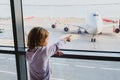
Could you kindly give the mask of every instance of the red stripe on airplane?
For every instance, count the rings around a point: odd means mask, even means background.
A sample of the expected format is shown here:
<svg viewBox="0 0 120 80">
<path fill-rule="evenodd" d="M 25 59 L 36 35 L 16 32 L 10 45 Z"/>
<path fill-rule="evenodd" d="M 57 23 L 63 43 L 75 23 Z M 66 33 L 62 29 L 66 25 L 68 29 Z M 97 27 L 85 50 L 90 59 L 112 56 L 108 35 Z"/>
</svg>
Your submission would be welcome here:
<svg viewBox="0 0 120 80">
<path fill-rule="evenodd" d="M 114 22 L 114 20 L 106 19 L 103 18 L 103 21 L 108 22 Z"/>
</svg>

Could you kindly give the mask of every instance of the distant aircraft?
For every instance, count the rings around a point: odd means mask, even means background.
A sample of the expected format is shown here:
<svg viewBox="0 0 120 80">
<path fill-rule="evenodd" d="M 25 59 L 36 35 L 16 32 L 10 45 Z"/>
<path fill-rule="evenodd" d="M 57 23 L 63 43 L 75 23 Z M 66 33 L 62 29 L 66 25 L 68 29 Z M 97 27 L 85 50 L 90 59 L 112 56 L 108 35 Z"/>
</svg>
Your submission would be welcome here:
<svg viewBox="0 0 120 80">
<path fill-rule="evenodd" d="M 2 22 L 0 22 L 0 26 L 3 26 L 1 27 L 5 26 L 12 25 L 12 21 L 11 23 L 5 21 L 7 21 L 12 20 L 9 18 L 0 18 L 1 21 L 2 19 Z M 28 16 L 23 18 L 25 19 L 23 20 L 31 20 L 36 17 L 34 16 Z M 0 28 L 0 33 L 2 33 L 6 30 L 4 28 Z"/>
<path fill-rule="evenodd" d="M 4 29 L 0 29 L 0 33 L 3 33 Z"/>
<path fill-rule="evenodd" d="M 91 13 L 87 16 L 86 21 L 86 23 L 82 25 L 78 24 L 74 25 L 76 24 L 68 24 L 68 26 L 64 27 L 64 31 L 66 32 L 69 31 L 69 25 L 72 26 L 78 27 L 78 33 L 79 33 L 83 32 L 81 31 L 84 30 L 84 32 L 92 35 L 91 42 L 96 42 L 96 40 L 95 35 L 100 34 L 102 34 L 102 31 L 104 27 L 113 27 L 113 32 L 118 33 L 120 32 L 120 20 L 115 20 L 117 21 L 113 20 L 102 18 L 100 14 L 96 12 L 93 13 Z M 50 26 L 53 28 L 55 28 L 57 23 L 53 24 Z M 105 24 L 107 25 L 103 24 L 103 22 L 108 22 L 113 24 Z"/>
</svg>

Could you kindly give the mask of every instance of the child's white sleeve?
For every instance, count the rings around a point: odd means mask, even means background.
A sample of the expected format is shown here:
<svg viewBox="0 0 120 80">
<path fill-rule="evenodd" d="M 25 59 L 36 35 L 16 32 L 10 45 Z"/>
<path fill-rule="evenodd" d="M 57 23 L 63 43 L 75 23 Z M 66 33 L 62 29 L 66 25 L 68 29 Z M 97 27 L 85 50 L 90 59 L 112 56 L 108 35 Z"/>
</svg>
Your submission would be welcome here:
<svg viewBox="0 0 120 80">
<path fill-rule="evenodd" d="M 66 45 L 66 41 L 63 39 L 58 42 L 52 45 L 48 48 L 48 55 L 51 56 L 55 54 L 65 43 Z"/>
</svg>

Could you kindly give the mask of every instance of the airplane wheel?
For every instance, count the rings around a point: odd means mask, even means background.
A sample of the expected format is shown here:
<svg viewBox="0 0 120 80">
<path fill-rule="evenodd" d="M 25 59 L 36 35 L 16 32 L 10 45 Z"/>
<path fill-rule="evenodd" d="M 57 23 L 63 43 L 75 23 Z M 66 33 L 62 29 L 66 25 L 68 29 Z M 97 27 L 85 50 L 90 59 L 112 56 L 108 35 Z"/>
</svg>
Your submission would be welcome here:
<svg viewBox="0 0 120 80">
<path fill-rule="evenodd" d="M 55 24 L 52 24 L 51 27 L 54 28 L 56 27 Z"/>
<path fill-rule="evenodd" d="M 93 38 L 91 38 L 91 42 L 93 42 Z"/>
<path fill-rule="evenodd" d="M 3 33 L 4 29 L 0 29 L 0 33 Z"/>
<path fill-rule="evenodd" d="M 1 29 L 0 32 L 1 33 L 2 33 Z"/>
<path fill-rule="evenodd" d="M 91 42 L 96 42 L 96 39 L 95 38 L 91 38 Z"/>
<path fill-rule="evenodd" d="M 69 30 L 68 27 L 65 27 L 64 30 L 66 32 Z"/>
<path fill-rule="evenodd" d="M 96 39 L 94 37 L 93 42 L 96 42 Z"/>
<path fill-rule="evenodd" d="M 88 33 L 85 29 L 84 33 L 88 34 Z"/>
<path fill-rule="evenodd" d="M 78 31 L 78 34 L 81 34 L 81 31 Z"/>
<path fill-rule="evenodd" d="M 103 32 L 98 33 L 101 35 L 102 33 Z"/>
</svg>

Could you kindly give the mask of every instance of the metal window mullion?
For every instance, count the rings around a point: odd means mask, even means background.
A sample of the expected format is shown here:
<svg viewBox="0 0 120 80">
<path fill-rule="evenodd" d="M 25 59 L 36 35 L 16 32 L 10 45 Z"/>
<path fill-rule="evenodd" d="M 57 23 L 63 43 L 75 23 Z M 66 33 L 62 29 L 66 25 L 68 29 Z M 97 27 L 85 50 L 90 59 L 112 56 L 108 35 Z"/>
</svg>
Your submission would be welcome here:
<svg viewBox="0 0 120 80">
<path fill-rule="evenodd" d="M 16 63 L 17 72 L 18 80 L 27 80 L 27 72 L 26 65 L 25 52 L 25 48 L 24 33 L 23 20 L 22 5 L 22 0 L 10 0 L 11 8 L 12 19 L 13 29 L 13 33 L 14 41 L 15 49 Z"/>
</svg>

